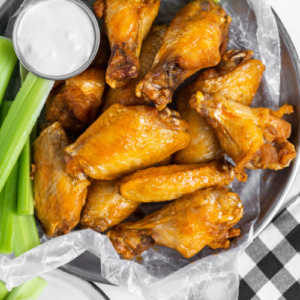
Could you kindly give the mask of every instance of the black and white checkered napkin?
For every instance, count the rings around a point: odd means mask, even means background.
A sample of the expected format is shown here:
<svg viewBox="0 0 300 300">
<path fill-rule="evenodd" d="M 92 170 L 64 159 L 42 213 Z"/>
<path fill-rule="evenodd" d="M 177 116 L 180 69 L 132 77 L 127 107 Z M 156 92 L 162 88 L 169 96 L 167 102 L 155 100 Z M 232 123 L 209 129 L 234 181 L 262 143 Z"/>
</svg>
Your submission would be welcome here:
<svg viewBox="0 0 300 300">
<path fill-rule="evenodd" d="M 273 221 L 248 247 L 242 257 L 239 268 L 240 278 L 240 283 L 239 300 L 285 300 L 300 300 L 300 196 L 299 198 L 285 209 Z"/>
</svg>

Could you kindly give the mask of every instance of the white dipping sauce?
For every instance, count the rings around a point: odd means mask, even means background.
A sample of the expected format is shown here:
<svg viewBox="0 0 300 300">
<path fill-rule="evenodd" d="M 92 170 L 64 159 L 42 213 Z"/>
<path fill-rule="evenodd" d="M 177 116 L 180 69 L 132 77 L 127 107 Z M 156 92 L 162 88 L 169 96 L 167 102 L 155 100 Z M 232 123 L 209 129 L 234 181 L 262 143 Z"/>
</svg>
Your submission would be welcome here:
<svg viewBox="0 0 300 300">
<path fill-rule="evenodd" d="M 95 40 L 95 32 L 92 21 L 89 16 L 79 5 L 67 0 L 46 0 L 31 4 L 27 7 L 22 16 L 19 23 L 16 34 L 16 41 L 19 51 L 27 63 L 38 72 L 47 76 L 60 76 L 67 75 L 81 68 L 89 59 L 93 51 Z"/>
</svg>

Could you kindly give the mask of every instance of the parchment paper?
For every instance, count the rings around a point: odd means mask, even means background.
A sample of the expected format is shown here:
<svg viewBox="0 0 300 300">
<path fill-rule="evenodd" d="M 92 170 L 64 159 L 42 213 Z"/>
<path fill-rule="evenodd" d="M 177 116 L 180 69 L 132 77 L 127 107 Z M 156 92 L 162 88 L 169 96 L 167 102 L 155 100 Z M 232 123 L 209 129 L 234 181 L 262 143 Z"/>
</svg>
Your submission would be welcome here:
<svg viewBox="0 0 300 300">
<path fill-rule="evenodd" d="M 7 283 L 9 289 L 50 270 L 62 266 L 88 250 L 101 258 L 101 274 L 112 283 L 126 287 L 132 292 L 141 295 L 150 300 L 185 299 L 237 299 L 239 279 L 237 269 L 238 261 L 241 253 L 252 240 L 253 236 L 253 226 L 259 214 L 260 191 L 259 187 L 264 171 L 253 171 L 248 173 L 248 180 L 245 184 L 234 180 L 231 188 L 238 193 L 243 202 L 245 214 L 238 227 L 242 229 L 242 235 L 233 241 L 230 248 L 226 250 L 214 250 L 205 248 L 197 255 L 190 259 L 186 259 L 174 250 L 163 247 L 155 247 L 143 252 L 141 262 L 121 260 L 106 236 L 89 230 L 74 231 L 67 235 L 52 239 L 42 236 L 43 244 L 17 258 L 12 255 L 0 255 L 0 279 Z M 255 58 L 261 59 L 266 66 L 266 70 L 259 91 L 252 105 L 273 108 L 278 108 L 280 83 L 280 68 L 281 62 L 279 37 L 276 22 L 270 7 L 265 0 L 222 0 L 221 5 L 233 19 L 230 31 L 230 38 L 229 49 L 252 49 L 255 53 Z M 160 22 L 169 23 L 176 12 L 190 1 L 179 0 L 161 0 L 161 6 L 157 21 Z M 94 1 L 88 1 L 89 5 Z"/>
</svg>

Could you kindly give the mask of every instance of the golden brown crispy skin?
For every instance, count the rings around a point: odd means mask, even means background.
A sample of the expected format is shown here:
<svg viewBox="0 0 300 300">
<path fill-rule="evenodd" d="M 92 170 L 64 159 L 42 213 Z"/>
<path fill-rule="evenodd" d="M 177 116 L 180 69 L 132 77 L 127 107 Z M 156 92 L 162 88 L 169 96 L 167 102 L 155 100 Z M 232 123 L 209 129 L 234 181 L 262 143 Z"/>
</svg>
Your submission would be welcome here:
<svg viewBox="0 0 300 300">
<path fill-rule="evenodd" d="M 173 200 L 192 192 L 209 187 L 218 186 L 222 187 L 230 184 L 234 177 L 233 169 L 230 165 L 215 161 L 210 163 L 202 164 L 174 165 L 166 166 L 138 171 L 126 177 L 121 181 L 120 192 L 124 198 L 139 202 L 156 202 Z"/>
<path fill-rule="evenodd" d="M 129 222 L 118 225 L 107 234 L 118 253 L 126 259 L 130 259 L 134 256 L 138 255 L 153 245 L 160 245 L 172 248 L 181 253 L 184 257 L 189 258 L 195 255 L 207 245 L 215 248 L 224 247 L 228 247 L 230 243 L 227 238 L 240 235 L 239 229 L 230 229 L 242 218 L 243 212 L 242 202 L 236 193 L 230 192 L 224 188 L 209 188 L 185 196 L 169 204 L 138 222 L 134 223 Z"/>
<path fill-rule="evenodd" d="M 136 210 L 139 205 L 139 203 L 123 198 L 119 193 L 118 181 L 105 181 L 93 180 L 91 185 L 88 189 L 88 193 L 86 203 L 83 209 L 80 222 L 83 228 L 90 228 L 96 231 L 101 232 L 105 231 L 110 227 L 118 224 Z"/>
<path fill-rule="evenodd" d="M 101 38 L 101 46 L 93 64 L 80 74 L 64 81 L 60 81 L 56 83 L 49 96 L 46 103 L 46 120 L 49 122 L 59 121 L 67 131 L 71 131 L 77 133 L 82 131 L 92 123 L 96 118 L 98 114 L 100 105 L 102 104 L 102 97 L 105 87 L 105 71 L 108 55 L 108 50 L 106 44 L 106 37 L 102 33 Z"/>
<path fill-rule="evenodd" d="M 143 80 L 138 85 L 136 91 L 137 96 L 141 97 L 142 95 L 148 100 L 152 100 L 159 110 L 163 109 L 166 105 L 172 101 L 172 96 L 174 91 L 182 82 L 200 69 L 215 66 L 220 62 L 222 54 L 226 51 L 227 43 L 227 32 L 232 18 L 226 16 L 225 11 L 211 0 L 197 0 L 191 2 L 178 12 L 172 21 L 164 36 L 162 45 L 149 72 Z"/>
<path fill-rule="evenodd" d="M 111 50 L 111 55 L 106 74 L 106 83 L 113 88 L 124 85 L 129 78 L 136 78 L 139 71 L 139 57 L 143 40 L 147 37 L 153 22 L 157 15 L 160 4 L 160 0 L 103 0 L 94 2 L 94 9 L 98 17 L 104 16 L 104 24 L 110 44 Z"/>
<path fill-rule="evenodd" d="M 163 36 L 167 28 L 167 25 L 153 25 L 150 32 L 148 36 L 145 40 L 142 45 L 140 56 L 140 68 L 139 73 L 137 78 L 129 79 L 127 84 L 122 87 L 118 87 L 114 89 L 109 87 L 105 94 L 104 101 L 104 105 L 101 110 L 103 112 L 112 105 L 117 103 L 121 104 L 125 106 L 138 105 L 146 104 L 145 99 L 141 97 L 137 97 L 135 93 L 136 86 L 141 79 L 143 78 L 150 68 L 152 64 L 156 54 L 161 46 Z"/>
<path fill-rule="evenodd" d="M 44 228 L 45 232 L 48 236 L 55 236 L 68 233 L 78 224 L 82 207 L 84 206 L 87 193 L 87 186 L 90 184 L 88 180 L 80 180 L 71 176 L 64 171 L 65 166 L 63 150 L 68 144 L 68 139 L 60 123 L 56 122 L 44 130 L 34 143 L 34 160 L 35 164 L 34 187 L 34 203 L 37 216 Z"/>
<path fill-rule="evenodd" d="M 191 143 L 184 149 L 177 152 L 174 156 L 174 162 L 179 164 L 205 162 L 221 157 L 223 152 L 214 130 L 207 122 L 205 118 L 201 117 L 195 110 L 190 107 L 189 102 L 190 98 L 195 98 L 198 91 L 208 94 L 212 94 L 219 93 L 228 99 L 247 105 L 250 105 L 259 85 L 264 69 L 264 65 L 258 60 L 251 59 L 253 52 L 249 50 L 230 50 L 224 55 L 219 65 L 214 68 L 209 69 L 201 74 L 192 85 L 183 88 L 178 97 L 177 102 L 177 108 L 180 114 L 189 124 L 189 132 L 191 136 Z"/>
<path fill-rule="evenodd" d="M 284 114 L 288 114 L 293 112 L 293 108 L 289 105 L 285 105 L 276 112 L 266 108 L 251 108 L 242 104 L 227 100 L 221 95 L 215 94 L 213 98 L 207 98 L 199 91 L 196 99 L 191 99 L 191 105 L 206 119 L 216 131 L 219 140 L 224 151 L 233 159 L 236 164 L 235 171 L 237 178 L 241 181 L 247 181 L 247 176 L 244 169 L 267 169 L 278 170 L 288 166 L 296 154 L 294 146 L 287 140 L 290 136 L 291 132 L 291 125 L 286 121 L 281 119 Z"/>
<path fill-rule="evenodd" d="M 217 159 L 224 155 L 224 151 L 221 147 L 214 129 L 208 123 L 205 118 L 199 115 L 195 110 L 191 108 L 189 101 L 192 95 L 196 90 L 197 86 L 197 82 L 182 89 L 178 96 L 177 101 L 177 109 L 183 119 L 187 121 L 189 125 L 188 131 L 191 136 L 191 141 L 187 147 L 179 151 L 174 154 L 174 163 L 179 164 L 191 164 L 207 162 Z"/>
<path fill-rule="evenodd" d="M 158 112 L 156 108 L 145 106 L 134 106 L 126 107 L 118 104 L 114 104 L 107 110 L 78 138 L 76 142 L 65 149 L 66 157 L 66 169 L 70 174 L 84 177 L 84 173 L 90 177 L 95 179 L 110 180 L 115 179 L 136 170 L 146 168 L 153 164 L 161 161 L 180 149 L 186 147 L 190 140 L 190 136 L 186 131 L 188 126 L 185 121 L 180 118 L 178 113 L 167 109 L 162 112 Z"/>
<path fill-rule="evenodd" d="M 262 62 L 251 58 L 253 52 L 249 50 L 230 50 L 223 56 L 219 65 L 204 72 L 198 77 L 194 85 L 195 89 L 193 97 L 196 97 L 196 90 L 206 94 L 212 94 L 219 93 L 229 100 L 235 101 L 245 105 L 251 105 L 253 99 L 259 86 L 265 68 Z"/>
</svg>

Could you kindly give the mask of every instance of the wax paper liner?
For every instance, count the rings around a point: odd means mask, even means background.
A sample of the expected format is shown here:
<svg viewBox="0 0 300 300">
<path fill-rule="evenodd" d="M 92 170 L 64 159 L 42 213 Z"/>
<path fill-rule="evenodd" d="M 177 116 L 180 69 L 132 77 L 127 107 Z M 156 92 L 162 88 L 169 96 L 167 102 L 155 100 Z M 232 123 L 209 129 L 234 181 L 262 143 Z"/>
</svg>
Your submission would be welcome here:
<svg viewBox="0 0 300 300">
<path fill-rule="evenodd" d="M 260 188 L 264 171 L 248 171 L 248 180 L 245 184 L 234 180 L 231 188 L 238 193 L 244 204 L 245 215 L 238 225 L 242 230 L 241 236 L 233 240 L 229 249 L 217 250 L 205 248 L 191 259 L 186 259 L 174 250 L 164 247 L 154 247 L 144 252 L 139 260 L 128 261 L 120 259 L 107 237 L 91 230 L 77 230 L 67 235 L 51 239 L 42 235 L 43 244 L 17 258 L 12 255 L 0 255 L 0 279 L 7 283 L 9 289 L 29 279 L 66 264 L 84 252 L 88 250 L 101 258 L 101 274 L 112 283 L 127 287 L 131 292 L 141 295 L 150 300 L 181 299 L 237 299 L 239 278 L 237 270 L 239 255 L 253 239 L 253 226 L 259 214 Z M 281 62 L 279 37 L 276 22 L 269 5 L 264 0 L 222 0 L 221 5 L 233 19 L 230 31 L 229 49 L 252 49 L 255 53 L 255 58 L 261 59 L 266 66 L 266 70 L 259 91 L 252 105 L 273 108 L 278 107 L 279 101 L 280 75 L 280 68 Z M 162 0 L 157 22 L 169 23 L 176 12 L 189 1 L 177 0 Z M 157 208 L 154 204 L 141 206 L 148 212 Z M 89 6 L 94 1 L 88 1 Z"/>
</svg>

